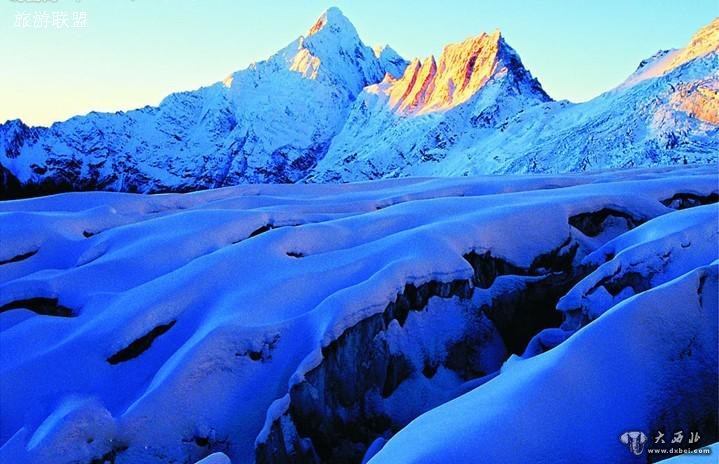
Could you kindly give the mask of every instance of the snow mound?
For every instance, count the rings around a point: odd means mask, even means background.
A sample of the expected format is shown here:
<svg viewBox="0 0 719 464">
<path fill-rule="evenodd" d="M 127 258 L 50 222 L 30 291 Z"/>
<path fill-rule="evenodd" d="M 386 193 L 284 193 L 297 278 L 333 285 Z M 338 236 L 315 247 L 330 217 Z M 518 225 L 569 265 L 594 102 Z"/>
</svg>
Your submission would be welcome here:
<svg viewBox="0 0 719 464">
<path fill-rule="evenodd" d="M 214 453 L 197 462 L 196 464 L 231 464 L 230 459 L 223 453 Z"/>
<path fill-rule="evenodd" d="M 600 267 L 579 283 L 559 301 L 557 309 L 569 313 L 579 313 L 583 319 L 593 320 L 607 310 L 630 296 L 675 278 L 697 267 L 708 264 L 719 258 L 718 237 L 719 210 L 715 204 L 688 209 L 656 218 L 610 241 L 584 259 L 584 265 Z"/>
<path fill-rule="evenodd" d="M 463 409 L 482 412 L 471 423 L 526 403 L 527 427 L 551 405 L 565 421 L 579 410 L 598 412 L 581 401 L 594 395 L 616 405 L 625 404 L 632 423 L 614 422 L 618 426 L 643 426 L 638 413 L 655 410 L 667 401 L 630 403 L 616 396 L 625 372 L 637 363 L 635 393 L 673 392 L 670 373 L 686 372 L 692 387 L 701 388 L 703 376 L 692 377 L 695 367 L 711 373 L 703 348 L 710 341 L 697 324 L 708 315 L 710 298 L 697 304 L 697 283 L 704 276 L 706 290 L 716 287 L 711 269 L 688 271 L 679 281 L 673 277 L 701 261 L 680 245 L 687 236 L 699 251 L 708 223 L 716 224 L 715 205 L 676 210 L 666 205 L 690 205 L 686 192 L 700 199 L 717 196 L 716 166 L 655 169 L 561 176 L 396 179 L 343 185 L 248 185 L 187 194 L 142 195 L 100 192 L 75 193 L 0 203 L 0 461 L 48 464 L 110 460 L 119 463 L 195 462 L 219 451 L 235 462 L 278 460 L 289 453 L 305 453 L 329 462 L 331 456 L 359 462 L 371 444 L 372 452 L 415 417 L 479 385 L 469 396 L 492 404 Z M 665 270 L 664 285 L 624 300 L 562 343 L 564 335 L 548 331 L 532 350 L 560 343 L 547 353 L 500 367 L 509 355 L 522 353 L 534 335 L 545 329 L 559 330 L 562 315 L 553 309 L 558 299 L 592 270 L 609 249 L 619 258 L 664 245 L 683 254 L 676 267 Z M 696 335 L 695 355 L 668 363 L 666 356 L 691 335 Z M 535 385 L 556 387 L 556 400 L 537 400 Z M 383 459 L 406 434 L 401 431 L 374 459 Z M 617 350 L 623 347 L 638 357 L 622 367 Z M 507 382 L 522 392 L 510 399 L 502 393 Z M 654 390 L 642 376 L 651 370 L 659 380 Z M 413 439 L 417 454 L 433 442 Z M 327 426 L 338 417 L 345 417 L 347 428 Z M 613 446 L 614 441 L 596 441 L 591 449 Z M 666 303 L 653 312 L 646 309 L 661 298 Z M 561 385 L 580 385 L 574 397 Z M 662 283 L 648 275 L 648 287 Z M 601 433 L 616 432 L 603 422 Z M 540 378 L 530 386 L 521 379 Z"/>
<path fill-rule="evenodd" d="M 653 437 L 657 430 L 697 430 L 710 417 L 716 424 L 717 358 L 717 263 L 691 271 L 673 280 L 620 303 L 556 348 L 542 355 L 510 364 L 498 377 L 465 395 L 423 415 L 393 437 L 370 462 L 375 463 L 414 463 L 469 462 L 478 455 L 487 462 L 557 462 L 620 463 L 638 462 L 638 458 L 619 439 L 627 431 L 640 431 Z"/>
</svg>

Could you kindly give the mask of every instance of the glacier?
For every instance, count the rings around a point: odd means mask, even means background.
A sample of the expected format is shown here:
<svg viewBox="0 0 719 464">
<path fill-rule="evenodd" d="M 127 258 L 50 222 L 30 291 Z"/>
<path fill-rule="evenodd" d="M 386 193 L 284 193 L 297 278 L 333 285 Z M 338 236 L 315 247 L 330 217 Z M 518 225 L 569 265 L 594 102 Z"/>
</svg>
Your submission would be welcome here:
<svg viewBox="0 0 719 464">
<path fill-rule="evenodd" d="M 254 184 L 187 193 L 150 195 L 116 192 L 77 192 L 0 203 L 0 462 L 44 463 L 299 462 L 468 462 L 481 455 L 489 462 L 637 462 L 618 436 L 625 431 L 701 427 L 701 447 L 716 442 L 717 336 L 717 166 L 651 168 L 559 175 L 398 178 L 346 184 Z"/>
<path fill-rule="evenodd" d="M 168 95 L 159 105 L 113 113 L 92 112 L 39 128 L 14 119 L 0 125 L 0 464 L 458 463 L 567 463 L 706 462 L 706 455 L 671 453 L 673 448 L 719 452 L 719 314 L 719 17 L 697 31 L 684 48 L 660 51 L 643 61 L 623 83 L 586 102 L 554 101 L 499 29 L 446 45 L 439 55 L 406 60 L 389 45 L 367 46 L 349 19 L 332 6 L 306 32 L 273 55 L 202 88 Z M 669 441 L 677 430 L 686 434 L 680 446 Z"/>
</svg>

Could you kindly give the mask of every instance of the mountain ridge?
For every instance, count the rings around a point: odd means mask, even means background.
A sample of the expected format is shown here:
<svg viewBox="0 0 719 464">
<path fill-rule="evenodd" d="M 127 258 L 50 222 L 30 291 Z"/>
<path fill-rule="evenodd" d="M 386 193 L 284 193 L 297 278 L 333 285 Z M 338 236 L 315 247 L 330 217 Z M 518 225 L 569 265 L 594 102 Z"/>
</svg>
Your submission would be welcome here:
<svg viewBox="0 0 719 464">
<path fill-rule="evenodd" d="M 16 119 L 0 125 L 0 198 L 10 198 L 69 190 L 114 190 L 148 192 L 189 191 L 243 183 L 286 182 L 341 182 L 413 175 L 468 175 L 484 173 L 557 172 L 663 164 L 716 162 L 719 148 L 716 112 L 719 68 L 717 57 L 719 18 L 699 30 L 687 47 L 647 59 L 623 84 L 586 103 L 554 102 L 499 31 L 484 33 L 445 47 L 440 56 L 407 62 L 388 46 L 372 48 L 363 43 L 351 22 L 334 6 L 323 13 L 307 32 L 264 61 L 257 62 L 212 85 L 195 90 L 170 94 L 158 106 L 117 113 L 91 113 L 45 127 L 31 127 Z"/>
</svg>

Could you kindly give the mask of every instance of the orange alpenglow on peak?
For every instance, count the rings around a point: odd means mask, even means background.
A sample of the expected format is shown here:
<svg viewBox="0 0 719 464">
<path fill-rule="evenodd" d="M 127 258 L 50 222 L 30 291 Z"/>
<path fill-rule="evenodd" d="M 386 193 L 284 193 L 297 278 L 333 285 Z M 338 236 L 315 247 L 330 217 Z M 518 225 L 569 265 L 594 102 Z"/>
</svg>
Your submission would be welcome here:
<svg viewBox="0 0 719 464">
<path fill-rule="evenodd" d="M 449 109 L 467 101 L 482 88 L 498 69 L 498 57 L 503 41 L 499 30 L 489 35 L 485 33 L 468 39 L 460 43 L 447 45 L 444 49 L 437 63 L 433 55 L 421 62 L 416 59 L 412 61 L 401 78 L 394 82 L 388 90 L 390 105 L 397 111 L 405 113 L 424 113 Z M 385 83 L 391 82 L 391 79 L 385 79 Z"/>
<path fill-rule="evenodd" d="M 719 50 L 719 16 L 706 26 L 700 29 L 692 38 L 689 44 L 676 55 L 670 62 L 667 67 L 669 70 L 675 68 L 693 59 Z"/>
<path fill-rule="evenodd" d="M 315 34 L 324 28 L 327 24 L 339 26 L 342 22 L 348 22 L 347 18 L 344 15 L 339 8 L 335 7 L 330 7 L 322 14 L 308 31 L 306 35 L 310 36 Z"/>
<path fill-rule="evenodd" d="M 643 81 L 663 75 L 673 70 L 690 61 L 707 55 L 719 51 L 719 16 L 713 20 L 713 21 L 696 32 L 685 48 L 662 51 L 652 59 L 643 61 L 635 73 L 630 76 L 621 87 L 626 87 L 634 85 Z"/>
</svg>

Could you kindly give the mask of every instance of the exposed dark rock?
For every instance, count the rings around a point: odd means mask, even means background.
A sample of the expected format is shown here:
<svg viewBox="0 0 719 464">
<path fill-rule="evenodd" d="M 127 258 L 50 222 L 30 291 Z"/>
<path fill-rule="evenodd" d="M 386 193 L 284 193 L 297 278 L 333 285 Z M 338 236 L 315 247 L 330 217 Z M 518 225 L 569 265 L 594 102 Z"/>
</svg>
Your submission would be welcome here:
<svg viewBox="0 0 719 464">
<path fill-rule="evenodd" d="M 35 255 L 38 251 L 39 250 L 34 250 L 29 252 L 15 256 L 7 260 L 1 261 L 0 260 L 0 265 L 9 264 L 9 263 L 13 263 L 25 260 Z"/>
<path fill-rule="evenodd" d="M 628 287 L 632 289 L 635 294 L 648 290 L 651 286 L 651 279 L 654 273 L 643 275 L 637 272 L 628 272 L 623 274 L 618 278 L 612 275 L 605 278 L 600 281 L 595 288 L 602 286 L 613 296 L 617 296 L 621 291 Z"/>
<path fill-rule="evenodd" d="M 691 193 L 678 193 L 667 199 L 661 201 L 661 203 L 670 208 L 679 210 L 698 206 L 716 203 L 719 201 L 719 194 L 713 191 L 710 195 L 703 196 Z"/>
<path fill-rule="evenodd" d="M 234 356 L 241 357 L 249 357 L 253 361 L 259 361 L 264 362 L 273 359 L 271 355 L 276 346 L 280 338 L 278 334 L 275 337 L 269 338 L 263 342 L 263 347 L 259 350 L 251 350 L 251 349 L 240 352 L 236 352 Z"/>
<path fill-rule="evenodd" d="M 259 235 L 275 228 L 275 226 L 271 224 L 267 224 L 259 228 L 252 232 L 249 236 L 250 238 L 255 237 Z"/>
<path fill-rule="evenodd" d="M 191 463 L 197 462 L 211 454 L 218 452 L 228 453 L 229 449 L 229 440 L 225 437 L 221 438 L 216 436 L 214 430 L 211 430 L 210 433 L 197 434 L 189 437 L 182 438 L 182 443 L 184 444 L 188 457 L 186 462 Z"/>
<path fill-rule="evenodd" d="M 150 348 L 153 342 L 161 335 L 167 332 L 171 327 L 175 325 L 176 321 L 174 320 L 168 323 L 156 326 L 151 331 L 135 340 L 126 347 L 107 358 L 107 362 L 113 365 L 133 359 L 139 356 Z"/>
<path fill-rule="evenodd" d="M 304 375 L 303 381 L 290 387 L 288 411 L 271 425 L 268 438 L 256 446 L 256 462 L 311 462 L 353 463 L 360 462 L 368 446 L 379 437 L 393 435 L 407 423 L 398 423 L 376 403 L 378 398 L 389 398 L 404 381 L 417 377 L 432 380 L 440 366 L 454 372 L 460 379 L 469 380 L 491 376 L 502 363 L 488 369 L 481 356 L 495 333 L 510 351 L 520 355 L 533 336 L 544 329 L 561 325 L 562 316 L 555 308 L 557 299 L 590 270 L 572 265 L 579 246 L 569 239 L 557 249 L 538 257 L 527 270 L 486 253 L 470 253 L 464 256 L 474 269 L 474 279 L 448 282 L 431 281 L 420 285 L 406 284 L 402 292 L 381 313 L 368 317 L 347 330 L 322 350 L 322 363 Z M 457 304 L 465 304 L 472 315 L 461 339 L 446 340 L 446 356 L 442 359 L 426 359 L 418 366 L 402 355 L 392 351 L 385 335 L 391 323 L 405 327 L 410 311 L 425 312 L 431 298 L 456 299 Z M 498 276 L 515 276 L 519 283 L 493 295 L 490 303 L 475 307 L 470 305 L 475 288 L 490 288 Z"/>
<path fill-rule="evenodd" d="M 413 367 L 409 361 L 403 356 L 394 354 L 390 354 L 387 365 L 384 384 L 381 391 L 382 398 L 388 398 L 403 381 L 410 377 L 413 372 Z"/>
<path fill-rule="evenodd" d="M 578 244 L 573 244 L 570 237 L 557 249 L 545 254 L 536 257 L 527 269 L 515 265 L 501 258 L 493 257 L 489 251 L 479 254 L 473 251 L 463 256 L 474 269 L 473 283 L 476 287 L 485 289 L 490 288 L 498 276 L 506 275 L 527 276 L 543 276 L 550 272 L 562 272 L 567 270 L 571 265 L 578 248 Z"/>
<path fill-rule="evenodd" d="M 27 309 L 41 315 L 45 315 L 61 317 L 75 317 L 76 315 L 73 310 L 62 305 L 58 304 L 58 298 L 35 297 L 37 298 L 33 298 L 13 301 L 0 307 L 0 313 L 15 309 Z"/>
<path fill-rule="evenodd" d="M 619 269 L 615 273 L 608 275 L 601 279 L 592 287 L 585 292 L 589 296 L 602 287 L 614 298 L 627 288 L 631 288 L 634 295 L 645 291 L 651 288 L 651 282 L 657 271 L 648 271 L 644 274 L 632 271 L 621 274 Z M 576 330 L 588 324 L 593 318 L 581 307 L 564 310 L 564 320 L 561 327 L 567 330 Z"/>
<path fill-rule="evenodd" d="M 540 279 L 523 279 L 520 284 L 508 291 L 493 297 L 490 304 L 480 307 L 493 322 L 501 334 L 507 348 L 512 353 L 519 354 L 523 352 L 531 338 L 545 328 L 560 326 L 563 319 L 562 314 L 555 309 L 557 301 L 584 275 L 570 272 L 549 275 Z"/>
<path fill-rule="evenodd" d="M 587 236 L 591 237 L 595 237 L 602 233 L 606 228 L 606 222 L 608 218 L 621 218 L 625 220 L 629 230 L 645 222 L 644 218 L 636 218 L 629 214 L 624 212 L 609 208 L 604 208 L 598 211 L 586 213 L 580 213 L 569 218 L 569 224 L 577 229 Z"/>
<path fill-rule="evenodd" d="M 518 267 L 502 259 L 491 256 L 490 252 L 486 252 L 482 254 L 478 254 L 473 251 L 464 256 L 474 270 L 474 275 L 473 282 L 476 287 L 486 289 L 491 287 L 497 277 L 501 275 L 527 275 L 527 270 Z"/>
<path fill-rule="evenodd" d="M 91 460 L 89 464 L 115 464 L 118 456 L 129 448 L 124 444 L 115 444 L 111 450 L 99 457 Z"/>
</svg>

